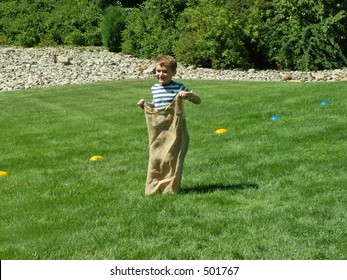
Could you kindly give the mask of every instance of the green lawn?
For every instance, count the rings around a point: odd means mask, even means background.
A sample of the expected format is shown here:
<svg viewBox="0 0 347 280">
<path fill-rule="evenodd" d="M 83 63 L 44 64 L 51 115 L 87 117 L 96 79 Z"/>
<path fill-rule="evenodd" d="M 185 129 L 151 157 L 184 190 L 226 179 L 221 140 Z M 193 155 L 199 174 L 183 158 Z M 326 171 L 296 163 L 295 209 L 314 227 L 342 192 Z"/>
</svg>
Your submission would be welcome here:
<svg viewBox="0 0 347 280">
<path fill-rule="evenodd" d="M 202 105 L 186 104 L 186 112 L 191 141 L 185 164 L 183 179 L 183 191 L 178 195 L 144 197 L 148 155 L 147 130 L 143 111 L 135 104 L 142 96 L 150 100 L 150 87 L 156 80 L 126 80 L 98 84 L 49 88 L 5 93 L 0 93 L 0 170 L 9 172 L 10 176 L 0 178 L 1 214 L 0 259 L 243 259 L 250 260 L 269 259 L 347 259 L 346 221 L 347 199 L 347 82 L 321 83 L 273 83 L 184 80 L 184 84 L 202 97 Z M 227 128 L 230 133 L 219 135 L 213 134 L 217 128 Z M 88 159 L 94 155 L 103 155 L 104 159 L 92 162 Z M 279 115 L 280 119 L 273 121 L 268 119 L 273 115 Z M 332 104 L 325 106 L 319 104 L 326 100 Z"/>
</svg>

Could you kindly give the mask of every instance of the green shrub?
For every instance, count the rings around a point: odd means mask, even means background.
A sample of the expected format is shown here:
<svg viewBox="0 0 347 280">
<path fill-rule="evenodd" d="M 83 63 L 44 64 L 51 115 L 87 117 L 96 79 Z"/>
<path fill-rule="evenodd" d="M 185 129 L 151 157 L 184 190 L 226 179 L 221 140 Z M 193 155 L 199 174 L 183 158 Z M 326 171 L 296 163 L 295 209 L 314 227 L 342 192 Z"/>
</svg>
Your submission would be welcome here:
<svg viewBox="0 0 347 280">
<path fill-rule="evenodd" d="M 119 1 L 115 0 L 8 0 L 0 2 L 0 44 L 26 46 L 24 47 L 65 45 L 80 46 L 96 46 L 104 44 L 110 51 L 120 51 L 137 57 L 154 59 L 159 54 L 174 54 L 180 62 L 216 68 L 255 67 L 260 68 L 277 67 L 295 70 L 314 70 L 347 67 L 347 1 L 332 0 L 154 0 Z"/>
<path fill-rule="evenodd" d="M 271 68 L 275 65 L 269 60 L 268 53 L 268 42 L 265 40 L 263 35 L 267 27 L 264 23 L 268 19 L 271 9 L 271 4 L 272 0 L 245 0 L 244 5 L 239 5 L 239 0 L 233 0 L 228 3 L 227 7 L 229 11 L 234 13 L 238 18 L 243 19 L 242 30 L 243 28 L 244 37 L 243 41 L 246 50 L 249 63 L 253 68 Z"/>
<path fill-rule="evenodd" d="M 129 54 L 139 57 L 148 58 L 154 58 L 161 54 L 173 54 L 173 45 L 176 39 L 176 22 L 179 14 L 186 6 L 190 1 L 177 0 L 173 1 L 151 0 L 147 0 L 138 8 L 131 11 L 127 18 L 126 25 L 123 35 L 122 51 Z"/>
<path fill-rule="evenodd" d="M 347 4 L 336 4 L 332 9 L 327 5 L 327 1 L 323 0 L 316 1 L 310 0 L 300 0 L 296 1 L 282 0 L 274 0 L 273 5 L 272 16 L 268 18 L 267 23 L 268 28 L 265 33 L 265 37 L 268 43 L 269 49 L 269 57 L 276 63 L 283 68 L 300 70 L 313 70 L 337 68 L 342 67 L 347 65 L 346 41 L 347 36 L 347 32 L 345 28 L 347 16 L 346 12 Z"/>
<path fill-rule="evenodd" d="M 16 37 L 16 43 L 24 47 L 33 47 L 37 45 L 39 41 L 39 36 L 38 38 L 37 34 L 34 29 L 27 29 L 22 32 Z"/>
<path fill-rule="evenodd" d="M 77 29 L 75 29 L 70 33 L 66 35 L 63 39 L 64 44 L 66 45 L 79 46 L 83 46 L 85 45 L 85 41 L 83 35 L 81 31 Z"/>
<path fill-rule="evenodd" d="M 101 45 L 101 39 L 99 25 L 101 14 L 101 10 L 93 1 L 85 0 L 74 1 L 64 0 L 9 0 L 5 2 L 0 2 L 0 28 L 1 40 L 7 44 L 13 44 L 28 47 L 48 45 L 58 45 L 62 44 L 77 45 Z"/>
<path fill-rule="evenodd" d="M 86 0 L 80 0 L 77 2 L 66 1 L 63 5 L 57 6 L 51 22 L 50 22 L 57 36 L 59 41 L 66 45 L 85 46 L 101 45 L 101 38 L 99 24 L 100 26 L 101 14 L 101 10 L 93 2 Z M 64 2 L 66 0 L 60 0 Z"/>
<path fill-rule="evenodd" d="M 238 18 L 225 7 L 220 5 L 219 1 L 201 0 L 197 6 L 186 8 L 184 12 L 180 15 L 178 26 L 178 40 L 174 48 L 177 58 L 181 61 L 187 63 L 200 65 L 206 67 L 219 68 L 242 67 L 248 67 L 249 65 L 246 48 L 244 42 L 245 36 L 243 30 L 243 21 Z"/>
<path fill-rule="evenodd" d="M 116 52 L 121 51 L 122 33 L 125 27 L 125 17 L 124 10 L 121 6 L 115 5 L 116 6 L 111 6 L 107 8 L 101 22 L 100 28 L 102 37 L 102 41 L 103 45 L 107 47 L 109 51 Z"/>
</svg>

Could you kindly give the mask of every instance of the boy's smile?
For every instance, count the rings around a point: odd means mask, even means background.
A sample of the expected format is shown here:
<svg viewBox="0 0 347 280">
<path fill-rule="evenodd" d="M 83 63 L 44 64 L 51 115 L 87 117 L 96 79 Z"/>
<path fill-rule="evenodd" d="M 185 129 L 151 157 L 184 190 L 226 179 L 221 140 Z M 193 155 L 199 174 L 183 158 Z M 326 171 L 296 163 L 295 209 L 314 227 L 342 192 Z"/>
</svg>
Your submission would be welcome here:
<svg viewBox="0 0 347 280">
<path fill-rule="evenodd" d="M 160 66 L 162 65 L 157 64 L 156 67 L 156 76 L 158 79 L 160 84 L 165 85 L 169 84 L 171 81 L 173 76 L 175 75 L 176 71 L 173 71 L 171 68 L 164 65 Z"/>
</svg>

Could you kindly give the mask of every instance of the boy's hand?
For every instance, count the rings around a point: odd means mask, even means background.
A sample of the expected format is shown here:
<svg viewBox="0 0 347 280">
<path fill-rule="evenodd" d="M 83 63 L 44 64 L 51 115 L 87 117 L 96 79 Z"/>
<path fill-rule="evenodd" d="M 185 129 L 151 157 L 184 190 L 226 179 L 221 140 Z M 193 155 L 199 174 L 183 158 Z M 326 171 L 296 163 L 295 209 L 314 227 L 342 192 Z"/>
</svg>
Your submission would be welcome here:
<svg viewBox="0 0 347 280">
<path fill-rule="evenodd" d="M 195 104 L 200 104 L 201 102 L 201 101 L 200 97 L 195 94 L 194 92 L 190 91 L 180 91 L 178 94 L 180 98 L 182 98 L 187 99 Z"/>
<path fill-rule="evenodd" d="M 142 108 L 144 108 L 145 100 L 146 99 L 142 99 L 136 104 Z"/>
<path fill-rule="evenodd" d="M 190 92 L 185 91 L 181 91 L 178 93 L 179 97 L 181 97 L 182 99 L 186 99 L 188 96 Z"/>
</svg>

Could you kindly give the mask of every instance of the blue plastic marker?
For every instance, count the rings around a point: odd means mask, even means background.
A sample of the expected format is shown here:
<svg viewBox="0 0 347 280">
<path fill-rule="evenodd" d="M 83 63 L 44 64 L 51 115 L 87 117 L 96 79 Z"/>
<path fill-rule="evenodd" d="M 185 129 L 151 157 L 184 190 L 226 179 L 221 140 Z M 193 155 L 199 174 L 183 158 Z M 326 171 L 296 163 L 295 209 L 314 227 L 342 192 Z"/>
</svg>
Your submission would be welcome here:
<svg viewBox="0 0 347 280">
<path fill-rule="evenodd" d="M 330 105 L 330 102 L 328 101 L 324 101 L 319 104 L 322 106 Z"/>
<path fill-rule="evenodd" d="M 270 120 L 278 120 L 280 117 L 281 116 L 275 115 L 271 117 L 270 116 Z"/>
</svg>

